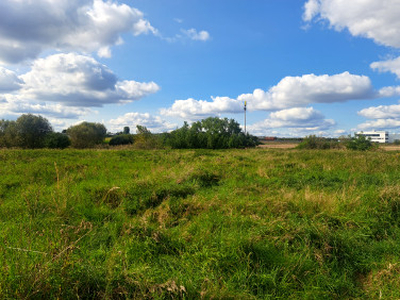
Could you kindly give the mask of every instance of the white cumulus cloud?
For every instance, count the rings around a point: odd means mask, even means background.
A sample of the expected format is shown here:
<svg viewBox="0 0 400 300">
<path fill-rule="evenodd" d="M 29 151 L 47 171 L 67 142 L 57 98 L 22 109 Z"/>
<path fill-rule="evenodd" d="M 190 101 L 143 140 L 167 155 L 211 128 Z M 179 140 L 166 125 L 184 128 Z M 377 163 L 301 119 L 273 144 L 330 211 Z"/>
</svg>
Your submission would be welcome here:
<svg viewBox="0 0 400 300">
<path fill-rule="evenodd" d="M 371 120 L 358 125 L 357 128 L 359 130 L 363 130 L 363 131 L 380 129 L 384 130 L 392 129 L 396 129 L 400 128 L 400 120 L 398 119 L 379 119 L 375 120 Z"/>
<path fill-rule="evenodd" d="M 306 106 L 312 103 L 326 103 L 345 102 L 351 100 L 359 100 L 368 99 L 376 97 L 376 92 L 374 92 L 370 79 L 366 76 L 353 75 L 347 72 L 335 75 L 319 75 L 309 74 L 301 76 L 289 76 L 284 78 L 275 86 L 266 91 L 257 88 L 253 93 L 240 95 L 237 100 L 249 102 L 249 109 L 260 110 L 274 110 L 302 106 Z"/>
<path fill-rule="evenodd" d="M 136 131 L 135 130 L 137 125 L 146 126 L 151 132 L 156 133 L 165 132 L 173 130 L 177 128 L 177 124 L 172 124 L 164 120 L 159 116 L 153 116 L 148 113 L 143 113 L 131 112 L 126 114 L 115 119 L 110 120 L 108 123 L 109 124 L 108 129 L 114 132 L 122 131 L 124 127 L 129 126 L 132 132 Z"/>
<path fill-rule="evenodd" d="M 369 119 L 379 119 L 396 118 L 400 118 L 400 105 L 398 104 L 396 105 L 381 105 L 381 106 L 365 108 L 358 112 L 359 115 Z"/>
<path fill-rule="evenodd" d="M 203 31 L 197 31 L 196 29 L 192 28 L 187 30 L 183 29 L 181 30 L 186 36 L 193 40 L 200 41 L 206 41 L 210 39 L 210 35 L 207 31 L 201 30 Z"/>
<path fill-rule="evenodd" d="M 349 1 L 339 0 L 309 0 L 305 3 L 303 18 L 306 21 L 311 21 L 317 19 L 327 20 L 332 28 L 338 31 L 346 29 L 354 36 L 360 36 L 372 39 L 379 44 L 400 48 L 400 19 L 398 16 L 400 9 L 400 0 L 353 0 Z"/>
<path fill-rule="evenodd" d="M 336 124 L 334 120 L 329 119 L 325 119 L 321 112 L 318 111 L 311 107 L 306 108 L 303 107 L 299 108 L 292 108 L 270 113 L 269 117 L 263 121 L 248 126 L 248 130 L 254 134 L 263 135 L 271 131 L 271 129 L 284 128 L 289 128 L 293 129 L 299 133 L 303 133 L 318 132 L 332 129 Z"/>
<path fill-rule="evenodd" d="M 162 115 L 177 117 L 188 120 L 197 119 L 208 116 L 219 115 L 223 113 L 242 113 L 244 101 L 247 101 L 249 111 L 272 111 L 286 109 L 296 107 L 303 107 L 313 103 L 328 103 L 343 102 L 353 100 L 362 100 L 380 97 L 379 93 L 373 89 L 370 79 L 365 76 L 354 75 L 347 72 L 335 75 L 317 75 L 311 74 L 300 76 L 289 76 L 284 78 L 275 86 L 266 91 L 257 88 L 253 93 L 239 95 L 235 100 L 227 97 L 213 97 L 212 101 L 196 100 L 191 98 L 186 100 L 176 100 L 170 108 L 160 110 Z"/>
<path fill-rule="evenodd" d="M 35 59 L 42 51 L 49 50 L 92 52 L 99 51 L 100 56 L 110 57 L 111 53 L 109 47 L 122 43 L 121 34 L 129 32 L 135 35 L 150 33 L 157 34 L 157 30 L 145 19 L 143 13 L 136 8 L 114 1 L 92 0 L 60 0 L 56 1 L 42 0 L 29 1 L 11 0 L 1 0 L 0 5 L 0 61 L 11 63 L 18 63 L 27 59 Z"/>
<path fill-rule="evenodd" d="M 68 54 L 57 54 L 34 61 L 29 72 L 18 76 L 13 72 L 4 68 L 0 68 L 0 97 L 1 101 L 0 114 L 4 115 L 11 114 L 32 113 L 43 114 L 48 116 L 64 118 L 76 118 L 94 112 L 89 107 L 101 107 L 106 104 L 121 104 L 138 100 L 159 90 L 159 86 L 153 82 L 138 82 L 131 80 L 120 81 L 114 73 L 106 66 L 101 64 L 91 57 L 72 53 Z"/>
<path fill-rule="evenodd" d="M 116 75 L 106 66 L 101 64 L 91 57 L 70 53 L 52 55 L 46 58 L 37 60 L 33 63 L 31 71 L 20 76 L 24 83 L 18 97 L 28 99 L 44 101 L 56 102 L 71 106 L 100 107 L 105 104 L 116 103 L 123 103 L 138 100 L 147 95 L 159 91 L 158 85 L 153 82 L 147 83 L 142 83 L 134 81 L 119 81 Z"/>
<path fill-rule="evenodd" d="M 242 103 L 237 100 L 226 97 L 212 97 L 212 101 L 196 100 L 191 98 L 186 100 L 176 100 L 170 108 L 166 109 L 161 109 L 161 114 L 167 116 L 174 117 L 178 117 L 182 119 L 189 120 L 194 120 L 203 118 L 209 116 L 217 116 L 222 113 L 237 113 L 243 111 L 243 107 Z"/>
<path fill-rule="evenodd" d="M 390 72 L 397 75 L 397 76 L 400 80 L 400 57 L 397 57 L 399 58 L 384 61 L 376 62 L 374 62 L 370 65 L 372 69 L 377 70 L 380 72 Z"/>
</svg>

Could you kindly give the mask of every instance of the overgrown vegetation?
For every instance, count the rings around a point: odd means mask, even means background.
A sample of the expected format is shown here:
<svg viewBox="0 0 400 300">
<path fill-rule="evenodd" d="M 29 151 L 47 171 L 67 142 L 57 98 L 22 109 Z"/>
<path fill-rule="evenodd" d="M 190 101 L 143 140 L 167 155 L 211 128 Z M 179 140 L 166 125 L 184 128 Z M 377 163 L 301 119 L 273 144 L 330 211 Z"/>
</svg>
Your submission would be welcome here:
<svg viewBox="0 0 400 300">
<path fill-rule="evenodd" d="M 266 299 L 270 298 L 329 299 L 400 299 L 400 184 L 400 160 L 397 152 L 270 150 L 157 150 L 153 151 L 111 150 L 67 150 L 62 151 L 52 150 L 0 150 L 0 277 L 0 299 L 54 299 L 58 298 L 113 299 L 118 298 L 165 299 Z"/>
<path fill-rule="evenodd" d="M 194 149 L 198 148 L 209 149 L 219 149 L 238 148 L 253 147 L 259 144 L 257 138 L 248 134 L 244 134 L 241 129 L 239 123 L 232 119 L 228 120 L 227 118 L 223 119 L 215 117 L 210 117 L 194 123 L 190 126 L 185 122 L 181 128 L 170 133 L 166 138 L 166 144 L 175 149 Z"/>
<path fill-rule="evenodd" d="M 299 149 L 316 149 L 320 150 L 333 149 L 337 149 L 341 148 L 341 146 L 336 139 L 329 139 L 321 137 L 318 137 L 314 135 L 307 136 L 309 137 L 304 138 L 302 142 L 296 147 Z"/>
<path fill-rule="evenodd" d="M 370 139 L 366 138 L 365 136 L 360 134 L 360 135 L 355 134 L 354 137 L 349 136 L 349 137 L 343 140 L 344 143 L 347 149 L 353 150 L 364 151 L 370 150 L 377 147 L 377 145 L 373 144 Z"/>
</svg>

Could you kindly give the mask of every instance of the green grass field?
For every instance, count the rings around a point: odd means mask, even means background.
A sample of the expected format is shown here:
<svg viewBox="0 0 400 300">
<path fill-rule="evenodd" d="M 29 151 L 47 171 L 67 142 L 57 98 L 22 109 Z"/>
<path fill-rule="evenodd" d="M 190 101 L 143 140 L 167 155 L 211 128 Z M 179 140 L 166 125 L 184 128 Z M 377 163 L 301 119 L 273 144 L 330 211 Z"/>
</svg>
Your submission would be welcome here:
<svg viewBox="0 0 400 300">
<path fill-rule="evenodd" d="M 161 299 L 198 298 L 213 299 L 349 299 L 400 299 L 400 157 L 398 152 L 359 152 L 340 150 L 316 151 L 251 149 L 219 151 L 193 150 L 178 151 L 162 150 L 153 151 L 109 150 L 0 150 L 0 298 L 55 299 L 117 299 L 134 298 Z"/>
</svg>

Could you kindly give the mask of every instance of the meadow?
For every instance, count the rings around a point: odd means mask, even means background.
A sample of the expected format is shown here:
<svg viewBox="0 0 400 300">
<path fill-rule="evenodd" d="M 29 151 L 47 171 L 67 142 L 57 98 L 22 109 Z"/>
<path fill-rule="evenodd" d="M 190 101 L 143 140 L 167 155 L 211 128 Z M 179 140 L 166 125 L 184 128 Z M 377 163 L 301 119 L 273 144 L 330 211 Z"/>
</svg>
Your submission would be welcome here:
<svg viewBox="0 0 400 300">
<path fill-rule="evenodd" d="M 0 298 L 37 299 L 124 299 L 128 298 L 157 299 L 377 299 L 400 299 L 400 157 L 397 151 L 300 150 L 290 149 L 207 150 L 67 150 L 0 150 Z"/>
</svg>

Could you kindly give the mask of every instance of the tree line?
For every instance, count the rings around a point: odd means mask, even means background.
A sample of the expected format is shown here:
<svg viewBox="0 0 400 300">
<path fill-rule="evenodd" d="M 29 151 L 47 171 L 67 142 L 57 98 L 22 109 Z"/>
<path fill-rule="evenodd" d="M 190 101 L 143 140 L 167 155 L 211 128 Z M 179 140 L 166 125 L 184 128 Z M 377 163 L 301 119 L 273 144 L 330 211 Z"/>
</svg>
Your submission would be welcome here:
<svg viewBox="0 0 400 300">
<path fill-rule="evenodd" d="M 215 117 L 211 117 L 197 122 L 195 122 L 189 125 L 186 121 L 183 126 L 169 133 L 153 134 L 144 126 L 138 125 L 136 129 L 136 134 L 131 134 L 129 127 L 124 127 L 123 131 L 112 137 L 107 141 L 110 146 L 125 145 L 132 145 L 136 148 L 145 149 L 165 148 L 182 149 L 192 149 L 196 148 L 215 149 L 240 148 L 253 147 L 259 144 L 258 139 L 252 135 L 243 133 L 238 123 L 232 119 L 222 119 Z M 91 148 L 105 143 L 105 139 L 107 135 L 107 129 L 103 124 L 97 123 L 85 122 L 72 126 L 60 133 L 54 131 L 49 121 L 45 117 L 29 114 L 23 114 L 16 121 L 6 120 L 0 120 L 0 147 L 10 148 L 15 147 L 28 149 L 47 148 L 56 148 L 63 149 L 68 147 L 79 148 Z"/>
</svg>

